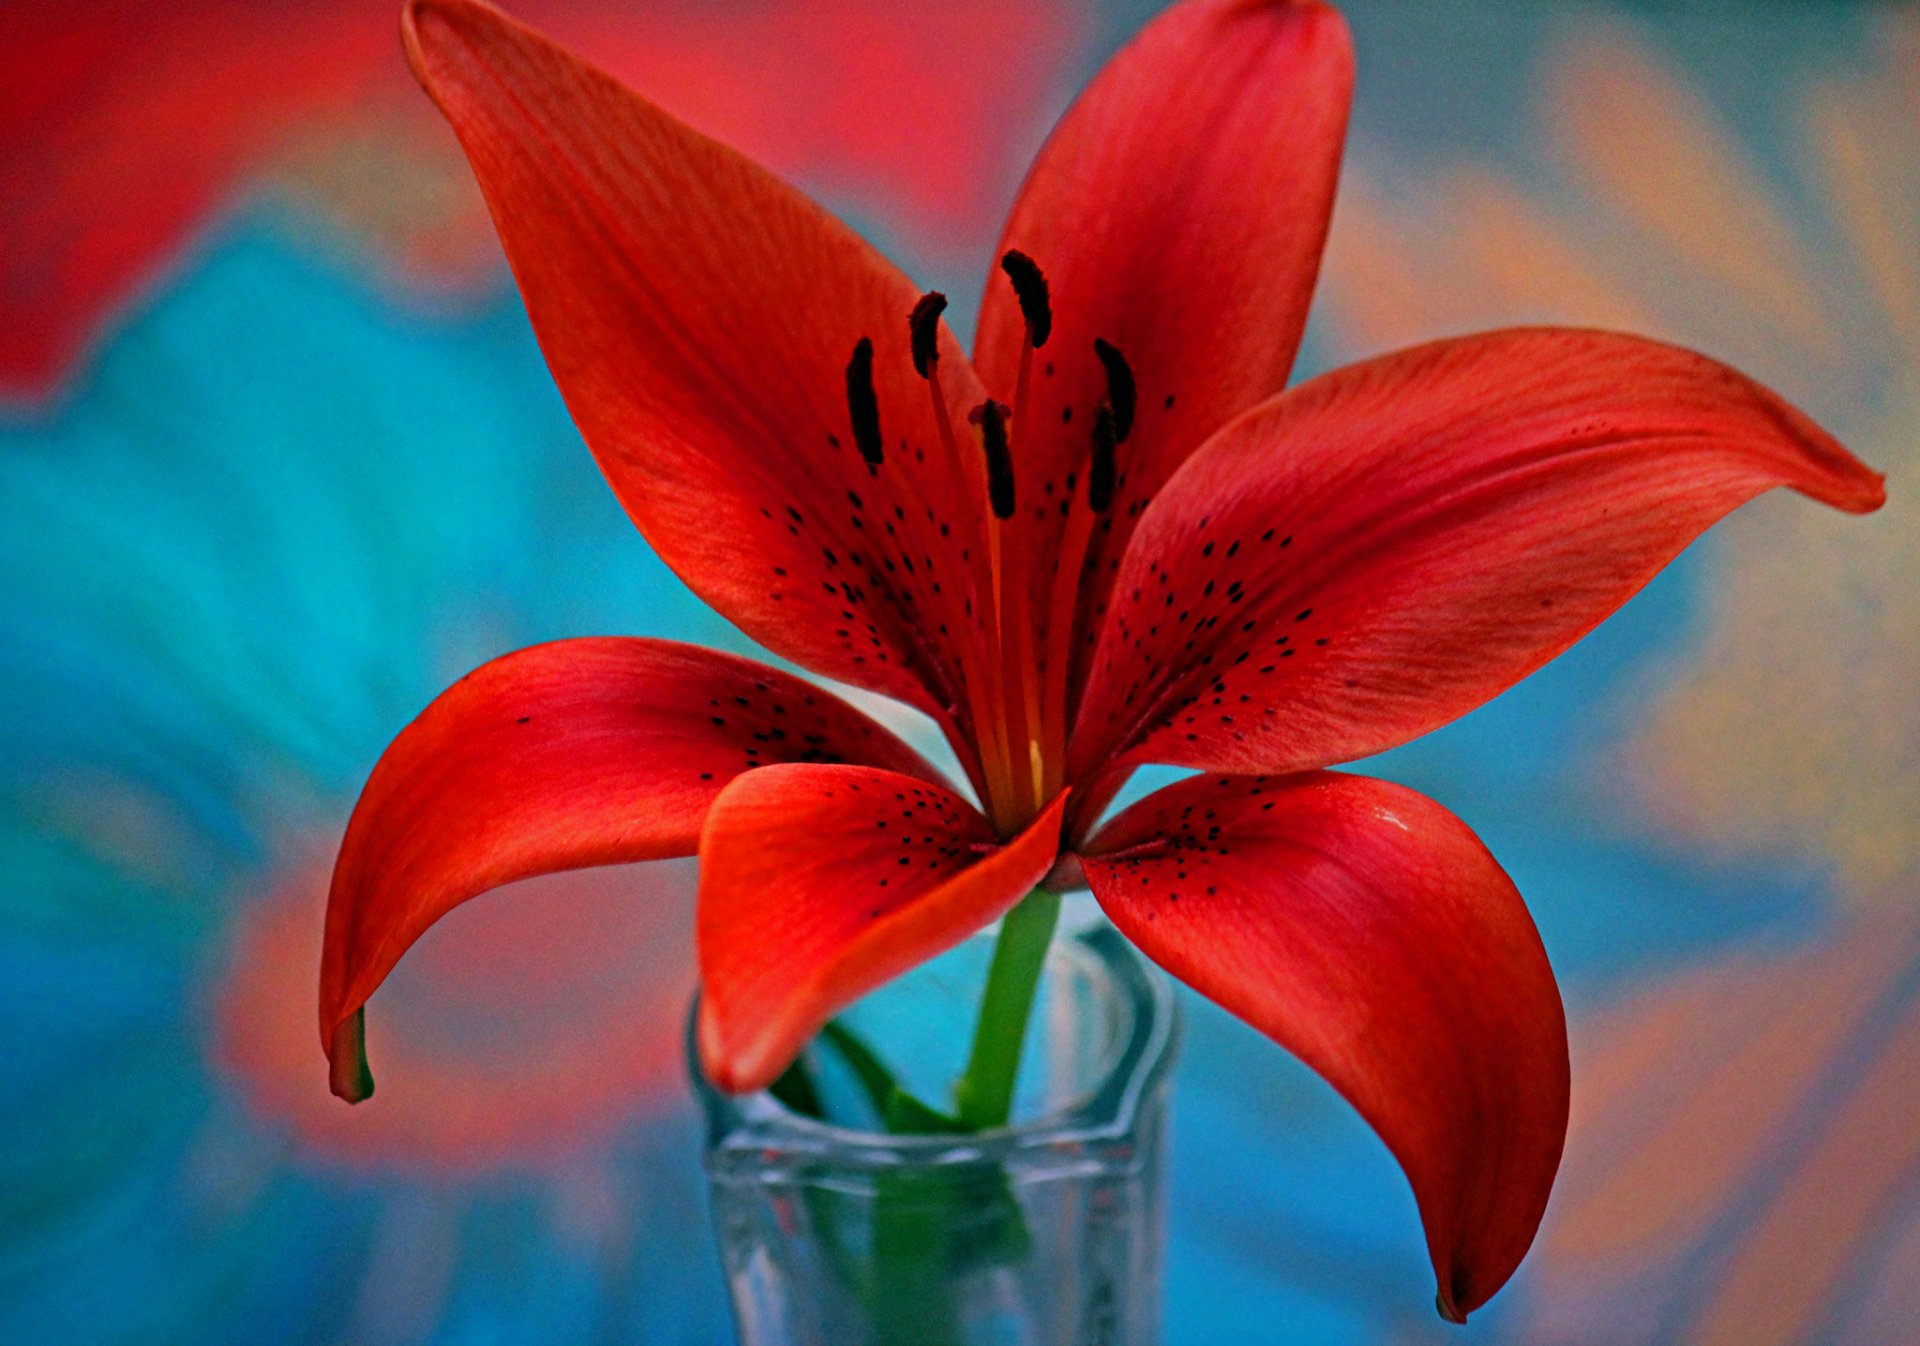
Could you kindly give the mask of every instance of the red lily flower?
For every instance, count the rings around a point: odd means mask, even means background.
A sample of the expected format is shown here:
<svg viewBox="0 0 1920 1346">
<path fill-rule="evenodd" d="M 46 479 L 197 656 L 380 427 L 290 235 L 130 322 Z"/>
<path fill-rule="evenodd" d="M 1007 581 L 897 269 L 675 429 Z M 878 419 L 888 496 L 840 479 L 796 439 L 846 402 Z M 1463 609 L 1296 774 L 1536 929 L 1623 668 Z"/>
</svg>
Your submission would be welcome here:
<svg viewBox="0 0 1920 1346">
<path fill-rule="evenodd" d="M 329 907 L 320 1019 L 339 1094 L 365 1096 L 361 1007 L 414 938 L 451 906 L 514 877 L 698 851 L 702 1062 L 725 1088 L 766 1086 L 839 1007 L 996 919 L 1038 883 L 1083 881 L 1143 951 L 1304 1058 L 1356 1106 L 1399 1158 L 1418 1197 L 1445 1314 L 1460 1319 L 1506 1281 L 1537 1229 L 1563 1144 L 1569 1086 L 1563 1010 L 1543 948 L 1514 886 L 1463 822 L 1411 790 L 1322 768 L 1397 745 L 1473 709 L 1573 643 L 1734 506 L 1777 484 L 1856 513 L 1882 503 L 1881 479 L 1780 398 L 1706 357 L 1623 335 L 1539 328 L 1465 337 L 1383 357 L 1282 391 L 1303 326 L 1334 191 L 1353 67 L 1344 23 L 1323 3 L 1191 0 L 1153 22 L 1084 93 L 1041 154 L 1014 208 L 970 363 L 927 295 L 808 199 L 477 0 L 413 0 L 404 27 L 412 64 L 465 143 L 559 386 L 616 494 L 659 554 L 696 591 L 765 646 L 817 672 L 907 701 L 934 716 L 958 754 L 983 813 L 880 726 L 815 686 L 747 661 L 655 640 L 571 640 L 506 655 L 454 686 L 398 737 L 375 770 L 344 838 Z M 1131 768 L 1152 761 L 1201 770 L 1099 825 Z"/>
</svg>

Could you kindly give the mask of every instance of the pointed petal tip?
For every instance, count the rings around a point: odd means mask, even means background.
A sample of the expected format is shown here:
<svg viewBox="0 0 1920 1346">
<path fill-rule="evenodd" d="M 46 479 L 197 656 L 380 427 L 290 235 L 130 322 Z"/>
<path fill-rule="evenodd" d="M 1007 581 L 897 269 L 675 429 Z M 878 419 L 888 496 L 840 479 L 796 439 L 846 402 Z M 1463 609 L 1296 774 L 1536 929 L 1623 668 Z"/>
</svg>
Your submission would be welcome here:
<svg viewBox="0 0 1920 1346">
<path fill-rule="evenodd" d="M 440 41 L 459 38 L 458 29 L 474 20 L 510 25 L 512 20 L 497 8 L 480 0 L 404 0 L 400 17 L 400 30 L 403 48 L 410 67 L 423 85 L 429 82 L 428 58 L 430 46 Z"/>
<path fill-rule="evenodd" d="M 1310 16 L 1313 22 L 1337 25 L 1344 35 L 1347 24 L 1339 8 L 1328 0 L 1239 0 L 1237 7 L 1246 13 L 1270 13 L 1292 16 Z"/>
<path fill-rule="evenodd" d="M 748 1071 L 743 1054 L 729 1050 L 717 1017 L 703 997 L 698 1013 L 696 1031 L 697 1050 L 702 1074 L 717 1091 L 729 1094 L 746 1094 L 771 1084 L 780 1071 L 766 1072 L 766 1078 L 761 1080 L 758 1073 Z"/>
<path fill-rule="evenodd" d="M 1353 60 L 1350 30 L 1344 15 L 1339 8 L 1328 0 L 1238 0 L 1229 7 L 1249 16 L 1269 16 L 1289 22 L 1311 25 L 1306 30 L 1321 40 L 1336 43 L 1344 64 L 1347 86 L 1351 87 Z"/>
<path fill-rule="evenodd" d="M 1836 443 L 1832 446 L 1841 457 L 1841 461 L 1812 478 L 1791 482 L 1792 488 L 1810 499 L 1848 514 L 1863 515 L 1874 513 L 1883 507 L 1887 498 L 1884 474 L 1867 467 Z"/>
<path fill-rule="evenodd" d="M 501 15 L 496 7 L 481 0 L 404 0 L 401 17 L 403 29 L 415 31 L 421 18 L 452 18 L 465 15 Z"/>
<path fill-rule="evenodd" d="M 1837 507 L 1847 512 L 1862 515 L 1876 512 L 1885 505 L 1887 498 L 1885 475 L 1862 464 L 1852 481 L 1852 489 L 1834 501 Z"/>
<path fill-rule="evenodd" d="M 421 29 L 423 16 L 428 16 L 436 7 L 433 0 L 404 0 L 401 10 L 399 24 L 402 47 L 408 66 L 418 81 L 431 92 L 427 60 Z"/>
<path fill-rule="evenodd" d="M 400 28 L 403 42 L 410 58 L 415 57 L 420 38 L 420 26 L 423 16 L 430 18 L 434 12 L 443 8 L 436 0 L 404 0 L 400 13 Z"/>
<path fill-rule="evenodd" d="M 1777 413 L 1786 423 L 1788 439 L 1797 441 L 1805 455 L 1797 469 L 1784 475 L 1785 484 L 1808 498 L 1849 514 L 1866 515 L 1881 509 L 1887 498 L 1885 474 L 1874 469 L 1851 452 L 1841 441 L 1793 407 L 1782 404 Z"/>
<path fill-rule="evenodd" d="M 374 1093 L 374 1083 L 365 1049 L 365 1012 L 363 1006 L 340 1021 L 333 1029 L 328 1048 L 330 1087 L 332 1094 L 351 1104 L 363 1102 Z"/>
<path fill-rule="evenodd" d="M 813 1033 L 801 1033 L 797 1044 L 789 1046 L 790 1037 L 778 1030 L 761 1032 L 741 1042 L 727 1036 L 718 1015 L 711 1013 L 703 994 L 696 1027 L 696 1041 L 702 1074 L 713 1088 L 725 1094 L 744 1095 L 770 1088 L 800 1054 Z"/>
<path fill-rule="evenodd" d="M 1570 1099 L 1564 1012 L 1550 963 L 1517 888 L 1465 823 L 1407 788 L 1336 772 L 1278 778 L 1201 775 L 1163 788 L 1110 820 L 1091 840 L 1084 866 L 1098 902 L 1122 933 L 1170 974 L 1294 1053 L 1352 1103 L 1402 1165 L 1420 1209 L 1441 1318 L 1459 1324 L 1506 1285 L 1534 1240 L 1562 1155 Z M 1192 814 L 1204 806 L 1209 832 L 1195 834 Z"/>
<path fill-rule="evenodd" d="M 879 920 L 865 925 L 867 943 L 810 953 L 806 941 L 782 943 L 774 958 L 784 974 L 802 968 L 770 992 L 751 975 L 743 981 L 738 955 L 752 953 L 745 944 L 760 939 L 758 923 L 721 915 L 733 892 L 766 893 L 768 868 L 762 852 L 781 854 L 789 869 L 803 862 L 765 834 L 766 819 L 790 810 L 788 790 L 814 772 L 847 772 L 847 767 L 787 763 L 748 773 L 729 785 L 709 813 L 701 847 L 701 926 L 698 933 L 703 979 L 694 1037 L 702 1074 L 716 1090 L 734 1095 L 766 1090 L 787 1069 L 835 1012 L 916 964 L 941 953 L 1005 913 L 1046 875 L 1057 859 L 1068 794 L 1063 790 L 1013 839 L 995 844 L 987 821 L 973 814 L 977 828 L 958 835 L 958 844 L 983 846 L 988 854 Z M 809 835 L 824 815 L 812 815 L 798 830 Z M 741 835 L 752 835 L 756 845 L 738 846 Z"/>
<path fill-rule="evenodd" d="M 1772 389 L 1731 368 L 1716 365 L 1709 357 L 1679 348 L 1672 348 L 1710 368 L 1719 368 L 1722 379 L 1746 387 L 1757 405 L 1756 427 L 1761 437 L 1791 449 L 1790 456 L 1781 460 L 1780 483 L 1815 501 L 1848 513 L 1864 515 L 1877 511 L 1886 503 L 1885 475 L 1861 460 L 1834 434 Z"/>
</svg>

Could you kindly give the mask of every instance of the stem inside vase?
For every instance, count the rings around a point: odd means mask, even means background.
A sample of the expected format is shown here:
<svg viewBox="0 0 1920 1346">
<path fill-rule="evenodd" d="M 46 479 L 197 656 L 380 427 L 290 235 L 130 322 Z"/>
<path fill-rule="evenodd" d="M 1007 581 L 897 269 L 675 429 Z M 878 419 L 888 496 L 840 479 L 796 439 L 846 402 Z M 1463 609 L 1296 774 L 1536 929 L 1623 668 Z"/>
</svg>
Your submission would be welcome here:
<svg viewBox="0 0 1920 1346">
<path fill-rule="evenodd" d="M 1058 921 L 1060 896 L 1037 888 L 1004 917 L 987 978 L 968 1065 L 955 1091 L 958 1119 L 974 1130 L 1003 1126 L 1009 1119 L 1031 1013 L 1047 949 Z"/>
</svg>

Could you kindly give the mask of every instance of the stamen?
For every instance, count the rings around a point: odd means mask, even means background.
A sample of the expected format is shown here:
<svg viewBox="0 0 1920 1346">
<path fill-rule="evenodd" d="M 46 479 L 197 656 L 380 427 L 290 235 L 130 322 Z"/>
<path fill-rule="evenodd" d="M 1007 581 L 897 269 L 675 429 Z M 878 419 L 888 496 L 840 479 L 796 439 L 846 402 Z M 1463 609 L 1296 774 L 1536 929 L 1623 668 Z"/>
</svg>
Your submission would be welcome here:
<svg viewBox="0 0 1920 1346">
<path fill-rule="evenodd" d="M 996 583 L 999 587 L 1004 679 L 1007 689 L 1009 743 L 1027 742 L 1030 794 L 1020 808 L 1029 817 L 1045 798 L 1045 757 L 1040 737 L 1044 732 L 1032 608 L 1033 537 L 1026 528 L 995 529 L 998 542 Z M 1023 313 L 1025 332 L 1020 351 L 1011 418 L 1011 435 L 1025 450 L 1027 420 L 1032 408 L 1030 393 L 1034 350 L 1048 339 L 1052 327 L 1048 287 L 1037 265 L 1025 254 L 1012 249 L 1001 258 Z M 1016 505 L 1009 451 L 1003 492 L 989 494 L 997 518 L 1010 521 Z M 1005 441 L 1009 427 L 1001 425 L 999 438 Z"/>
<path fill-rule="evenodd" d="M 1093 343 L 1095 352 L 1105 368 L 1114 420 L 1114 435 L 1116 443 L 1124 442 L 1129 436 L 1134 420 L 1137 397 L 1136 383 L 1129 364 L 1118 348 L 1097 337 Z"/>
<path fill-rule="evenodd" d="M 970 413 L 969 420 L 981 429 L 990 502 L 995 517 L 1003 521 L 1011 518 L 1015 510 L 1015 483 L 1006 423 L 1007 410 L 997 401 L 988 399 Z"/>
<path fill-rule="evenodd" d="M 1031 345 L 1036 348 L 1043 347 L 1051 333 L 1051 311 L 1048 285 L 1039 267 L 1029 256 L 1017 250 L 1009 250 L 1000 261 L 1011 282 L 1028 329 Z"/>
<path fill-rule="evenodd" d="M 1112 408 L 1104 401 L 1097 407 L 1092 436 L 1092 451 L 1087 480 L 1089 508 L 1096 514 L 1103 514 L 1111 507 L 1116 483 L 1116 450 L 1117 439 Z"/>
<path fill-rule="evenodd" d="M 913 309 L 909 319 L 912 359 L 917 374 L 924 379 L 930 377 L 938 359 L 938 322 L 948 303 L 946 296 L 938 291 L 931 291 L 922 296 Z"/>
<path fill-rule="evenodd" d="M 863 336 L 856 344 L 846 370 L 846 384 L 851 430 L 857 449 L 869 466 L 877 468 L 884 460 L 884 446 L 872 373 L 873 345 L 869 338 Z"/>
</svg>

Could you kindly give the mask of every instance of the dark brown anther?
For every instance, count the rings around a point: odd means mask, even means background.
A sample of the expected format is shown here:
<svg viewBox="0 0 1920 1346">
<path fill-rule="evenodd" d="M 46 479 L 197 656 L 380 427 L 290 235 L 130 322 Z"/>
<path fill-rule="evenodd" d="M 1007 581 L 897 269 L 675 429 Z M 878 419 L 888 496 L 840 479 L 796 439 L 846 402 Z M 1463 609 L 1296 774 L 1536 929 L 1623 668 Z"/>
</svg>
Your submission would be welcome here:
<svg viewBox="0 0 1920 1346">
<path fill-rule="evenodd" d="M 912 360 L 916 373 L 923 378 L 929 378 L 938 360 L 938 345 L 937 338 L 939 321 L 948 304 L 946 296 L 938 291 L 931 291 L 922 296 L 913 308 L 909 320 Z"/>
<path fill-rule="evenodd" d="M 1051 332 L 1051 311 L 1048 285 L 1039 267 L 1029 256 L 1017 250 L 1009 250 L 1001 260 L 1001 265 L 1011 281 L 1026 324 L 1032 345 L 1037 349 L 1045 344 Z"/>
<path fill-rule="evenodd" d="M 846 384 L 851 430 L 858 451 L 870 467 L 877 467 L 884 461 L 884 446 L 872 373 L 873 347 L 870 338 L 862 337 L 856 344 L 846 370 Z"/>
<path fill-rule="evenodd" d="M 1117 439 L 1112 408 L 1104 401 L 1097 407 L 1092 436 L 1092 453 L 1087 480 L 1089 507 L 1097 514 L 1105 513 L 1111 506 L 1116 482 L 1116 449 Z"/>
<path fill-rule="evenodd" d="M 971 411 L 969 419 L 981 429 L 986 466 L 990 505 L 996 518 L 1006 520 L 1011 518 L 1015 509 L 1015 493 L 1013 469 L 1006 423 L 1007 410 L 999 403 L 990 399 Z"/>
<path fill-rule="evenodd" d="M 1137 390 L 1133 374 L 1127 360 L 1118 348 L 1097 337 L 1093 343 L 1095 352 L 1105 368 L 1109 393 L 1108 399 L 1113 409 L 1115 442 L 1125 442 L 1129 435 L 1134 421 L 1137 398 Z"/>
</svg>

